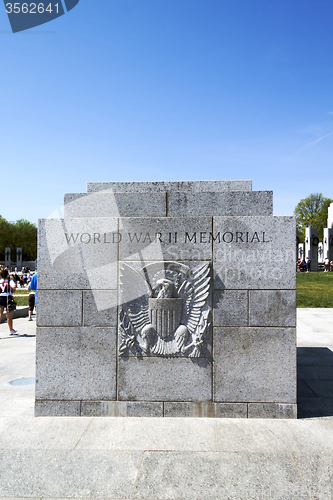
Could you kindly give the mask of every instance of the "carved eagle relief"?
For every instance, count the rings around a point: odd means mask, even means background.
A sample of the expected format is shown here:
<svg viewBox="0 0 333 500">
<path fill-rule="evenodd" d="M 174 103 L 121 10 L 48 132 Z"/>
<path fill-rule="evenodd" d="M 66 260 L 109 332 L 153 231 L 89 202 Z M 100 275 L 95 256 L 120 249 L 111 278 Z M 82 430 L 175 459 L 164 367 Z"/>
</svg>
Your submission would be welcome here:
<svg viewBox="0 0 333 500">
<path fill-rule="evenodd" d="M 138 355 L 142 354 L 156 356 L 178 356 L 199 357 L 204 343 L 204 336 L 207 329 L 210 310 L 207 303 L 210 285 L 210 271 L 208 262 L 193 271 L 185 265 L 173 262 L 151 263 L 138 272 L 123 262 L 120 274 L 120 286 L 121 298 L 119 332 L 120 341 L 119 346 L 119 354 L 123 355 L 131 353 Z"/>
</svg>

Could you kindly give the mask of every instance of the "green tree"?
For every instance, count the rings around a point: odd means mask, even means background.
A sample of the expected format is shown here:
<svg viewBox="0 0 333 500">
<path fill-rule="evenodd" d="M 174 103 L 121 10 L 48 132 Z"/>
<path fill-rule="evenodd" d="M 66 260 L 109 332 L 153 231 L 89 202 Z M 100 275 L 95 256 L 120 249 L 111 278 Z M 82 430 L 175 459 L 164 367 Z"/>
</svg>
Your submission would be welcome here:
<svg viewBox="0 0 333 500">
<path fill-rule="evenodd" d="M 35 225 L 24 219 L 20 219 L 13 224 L 13 240 L 15 248 L 22 247 L 23 256 L 23 260 L 35 260 L 37 256 L 37 229 Z"/>
<path fill-rule="evenodd" d="M 4 218 L 0 215 L 0 260 L 4 260 L 5 256 L 5 247 L 10 245 L 6 243 L 10 241 L 10 223 Z"/>
<path fill-rule="evenodd" d="M 16 256 L 16 247 L 22 247 L 23 256 L 23 260 L 35 260 L 37 256 L 37 229 L 35 225 L 24 219 L 21 219 L 15 222 L 9 222 L 0 215 L 0 260 L 4 260 L 5 255 L 4 254 L 5 247 L 11 247 L 12 260 L 15 260 Z"/>
<path fill-rule="evenodd" d="M 304 241 L 305 232 L 305 228 L 311 226 L 318 229 L 318 239 L 321 241 L 323 237 L 323 230 L 327 225 L 328 206 L 333 202 L 332 198 L 326 198 L 320 193 L 312 193 L 307 198 L 301 199 L 295 208 L 294 213 L 296 217 L 296 221 L 299 232 L 298 234 L 300 241 Z"/>
</svg>

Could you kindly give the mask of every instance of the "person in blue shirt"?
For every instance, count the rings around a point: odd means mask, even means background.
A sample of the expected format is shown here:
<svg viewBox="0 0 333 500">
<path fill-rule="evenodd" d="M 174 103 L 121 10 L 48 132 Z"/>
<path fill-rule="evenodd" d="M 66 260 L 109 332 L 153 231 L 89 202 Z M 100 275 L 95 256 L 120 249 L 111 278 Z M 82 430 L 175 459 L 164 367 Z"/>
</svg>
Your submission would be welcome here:
<svg viewBox="0 0 333 500">
<path fill-rule="evenodd" d="M 28 286 L 28 290 L 35 290 L 35 307 L 37 307 L 37 271 L 32 277 Z"/>
</svg>

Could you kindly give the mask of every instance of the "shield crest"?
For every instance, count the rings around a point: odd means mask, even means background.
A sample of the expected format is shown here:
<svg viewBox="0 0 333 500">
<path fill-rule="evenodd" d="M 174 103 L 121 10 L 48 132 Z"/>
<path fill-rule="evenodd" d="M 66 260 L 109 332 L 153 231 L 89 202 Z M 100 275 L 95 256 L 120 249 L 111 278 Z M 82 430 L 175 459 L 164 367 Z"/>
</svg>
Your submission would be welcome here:
<svg viewBox="0 0 333 500">
<path fill-rule="evenodd" d="M 164 339 L 172 336 L 179 325 L 181 319 L 183 302 L 182 298 L 148 298 L 150 321 L 158 336 Z"/>
</svg>

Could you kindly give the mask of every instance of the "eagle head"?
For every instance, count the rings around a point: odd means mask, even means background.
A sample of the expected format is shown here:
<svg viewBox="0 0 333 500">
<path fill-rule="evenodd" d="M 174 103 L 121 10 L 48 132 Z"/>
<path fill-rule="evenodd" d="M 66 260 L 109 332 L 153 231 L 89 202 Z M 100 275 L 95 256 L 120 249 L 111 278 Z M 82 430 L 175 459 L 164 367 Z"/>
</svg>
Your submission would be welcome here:
<svg viewBox="0 0 333 500">
<path fill-rule="evenodd" d="M 164 278 L 162 279 L 161 279 L 156 282 L 156 286 L 153 291 L 157 293 L 157 298 L 170 298 L 174 297 L 175 289 L 175 287 L 172 281 Z"/>
</svg>

